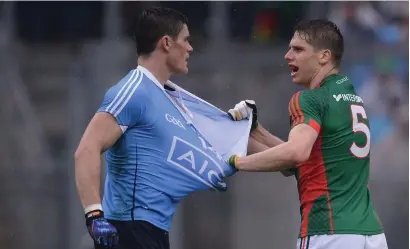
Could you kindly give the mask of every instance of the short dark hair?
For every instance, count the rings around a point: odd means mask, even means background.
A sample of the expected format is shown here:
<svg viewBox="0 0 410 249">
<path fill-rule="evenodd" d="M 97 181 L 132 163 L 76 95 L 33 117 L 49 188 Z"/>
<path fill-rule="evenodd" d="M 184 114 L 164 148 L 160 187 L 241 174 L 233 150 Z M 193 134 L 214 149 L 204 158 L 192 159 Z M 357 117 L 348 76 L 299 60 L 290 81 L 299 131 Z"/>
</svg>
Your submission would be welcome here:
<svg viewBox="0 0 410 249">
<path fill-rule="evenodd" d="M 344 50 L 344 40 L 340 30 L 337 25 L 330 21 L 325 19 L 316 19 L 314 20 L 302 21 L 298 23 L 294 29 L 294 32 L 298 32 L 301 38 L 313 46 L 314 49 L 328 49 L 331 51 L 334 63 L 338 68 L 341 62 Z"/>
<path fill-rule="evenodd" d="M 144 10 L 139 16 L 136 24 L 135 35 L 135 39 L 137 51 L 139 55 L 148 55 L 154 51 L 157 43 L 160 39 L 162 37 L 166 35 L 176 38 L 180 32 L 183 28 L 183 25 L 188 23 L 187 17 L 175 10 L 165 7 L 157 6 Z"/>
</svg>

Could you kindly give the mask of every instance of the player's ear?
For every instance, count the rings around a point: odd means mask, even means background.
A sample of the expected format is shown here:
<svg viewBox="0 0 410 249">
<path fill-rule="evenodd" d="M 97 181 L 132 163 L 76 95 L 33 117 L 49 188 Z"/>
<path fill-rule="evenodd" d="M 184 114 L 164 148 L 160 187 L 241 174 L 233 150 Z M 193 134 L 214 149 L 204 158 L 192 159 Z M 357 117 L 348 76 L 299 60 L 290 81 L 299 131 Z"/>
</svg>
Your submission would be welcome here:
<svg viewBox="0 0 410 249">
<path fill-rule="evenodd" d="M 173 40 L 170 36 L 166 35 L 162 37 L 159 42 L 160 43 L 160 47 L 167 52 L 169 52 L 170 49 L 172 44 Z"/>
<path fill-rule="evenodd" d="M 329 61 L 331 60 L 331 51 L 327 49 L 323 50 L 319 53 L 319 61 L 321 64 L 325 64 Z"/>
</svg>

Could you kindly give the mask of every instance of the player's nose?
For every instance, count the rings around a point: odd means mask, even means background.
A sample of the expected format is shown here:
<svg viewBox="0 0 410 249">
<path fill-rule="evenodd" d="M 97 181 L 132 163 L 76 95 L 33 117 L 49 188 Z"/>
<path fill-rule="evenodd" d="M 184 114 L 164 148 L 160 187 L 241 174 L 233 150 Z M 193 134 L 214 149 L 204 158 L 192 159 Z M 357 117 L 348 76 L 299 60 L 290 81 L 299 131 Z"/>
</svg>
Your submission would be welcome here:
<svg viewBox="0 0 410 249">
<path fill-rule="evenodd" d="M 193 52 L 193 48 L 189 43 L 188 46 L 187 50 L 189 53 Z"/>
<path fill-rule="evenodd" d="M 285 60 L 290 61 L 292 57 L 290 49 L 285 55 L 284 58 Z"/>
</svg>

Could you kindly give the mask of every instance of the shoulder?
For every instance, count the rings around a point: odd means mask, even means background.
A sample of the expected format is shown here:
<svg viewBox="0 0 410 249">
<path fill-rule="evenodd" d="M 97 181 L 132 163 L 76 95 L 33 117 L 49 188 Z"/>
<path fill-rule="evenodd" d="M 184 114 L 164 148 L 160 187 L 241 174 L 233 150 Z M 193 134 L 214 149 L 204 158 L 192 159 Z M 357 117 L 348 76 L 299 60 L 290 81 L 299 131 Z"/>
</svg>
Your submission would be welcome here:
<svg viewBox="0 0 410 249">
<path fill-rule="evenodd" d="M 308 90 L 300 91 L 294 94 L 291 99 L 288 106 L 288 111 L 291 118 L 291 123 L 292 127 L 300 123 L 306 123 L 314 127 L 320 126 L 321 120 L 325 112 L 325 103 L 323 100 L 322 94 L 320 93 L 321 89 L 315 89 L 313 90 Z M 319 125 L 312 125 L 312 121 L 316 121 L 314 123 Z"/>
<path fill-rule="evenodd" d="M 104 101 L 100 109 L 103 108 L 106 112 L 118 114 L 124 109 L 129 109 L 128 105 L 134 108 L 139 108 L 146 103 L 149 98 L 149 91 L 147 91 L 147 87 L 150 84 L 147 84 L 148 79 L 139 69 L 134 69 L 129 72 L 126 76 L 105 92 Z"/>
<path fill-rule="evenodd" d="M 291 107 L 298 108 L 303 107 L 307 105 L 310 106 L 319 106 L 323 104 L 325 99 L 326 99 L 326 94 L 324 93 L 325 89 L 317 88 L 318 89 L 308 90 L 304 90 L 296 92 L 291 98 L 289 102 L 289 108 L 293 108 Z"/>
<path fill-rule="evenodd" d="M 105 97 L 104 97 L 106 101 L 116 101 L 129 99 L 136 96 L 142 97 L 147 94 L 146 90 L 148 78 L 144 76 L 144 75 L 139 69 L 135 69 L 130 71 L 127 75 L 106 91 Z"/>
</svg>

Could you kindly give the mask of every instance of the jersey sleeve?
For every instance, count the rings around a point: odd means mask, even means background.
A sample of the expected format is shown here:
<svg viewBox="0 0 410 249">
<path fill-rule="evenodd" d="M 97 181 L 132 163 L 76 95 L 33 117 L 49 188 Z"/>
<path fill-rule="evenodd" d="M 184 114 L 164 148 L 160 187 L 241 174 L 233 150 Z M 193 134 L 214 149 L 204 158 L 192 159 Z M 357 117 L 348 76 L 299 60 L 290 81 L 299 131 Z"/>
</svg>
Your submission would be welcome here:
<svg viewBox="0 0 410 249">
<path fill-rule="evenodd" d="M 313 92 L 305 91 L 300 91 L 294 94 L 289 103 L 288 109 L 289 111 L 291 128 L 303 123 L 309 125 L 319 133 L 321 128 L 322 122 L 322 117 L 323 111 L 322 102 L 319 96 Z"/>
<path fill-rule="evenodd" d="M 97 112 L 106 112 L 111 114 L 115 118 L 123 133 L 129 128 L 137 124 L 140 120 L 145 110 L 146 105 L 144 99 L 143 95 L 136 91 L 136 86 L 134 90 L 133 87 L 121 89 L 120 90 L 115 86 L 107 91 L 104 97 L 103 103 L 102 103 Z"/>
</svg>

